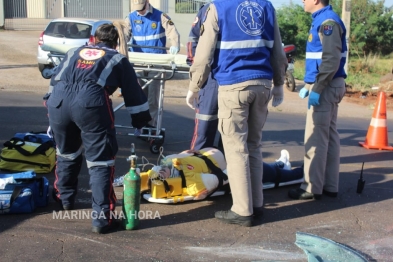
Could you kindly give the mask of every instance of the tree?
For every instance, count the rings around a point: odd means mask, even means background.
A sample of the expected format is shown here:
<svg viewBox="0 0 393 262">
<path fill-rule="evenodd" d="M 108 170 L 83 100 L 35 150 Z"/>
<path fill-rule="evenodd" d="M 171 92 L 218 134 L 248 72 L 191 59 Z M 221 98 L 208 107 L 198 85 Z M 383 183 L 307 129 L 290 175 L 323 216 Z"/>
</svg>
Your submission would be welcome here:
<svg viewBox="0 0 393 262">
<path fill-rule="evenodd" d="M 311 15 L 305 12 L 304 11 L 302 6 L 298 5 L 291 5 L 289 6 L 284 6 L 277 10 L 277 20 L 279 24 L 281 37 L 284 44 L 294 44 L 297 48 L 297 53 L 301 55 L 305 53 L 306 43 L 309 32 L 310 25 L 312 20 Z"/>
<path fill-rule="evenodd" d="M 392 53 L 393 39 L 393 11 L 384 7 L 384 0 L 352 0 L 351 21 L 350 36 L 349 41 L 350 45 L 350 55 L 356 55 L 360 57 L 369 55 L 370 53 L 385 55 Z M 310 14 L 304 12 L 303 7 L 299 5 L 288 5 L 277 10 L 277 17 L 284 44 L 294 43 L 298 49 L 298 54 L 304 54 L 306 42 L 312 20 Z M 342 4 L 342 0 L 331 1 L 332 6 L 334 11 L 341 16 Z"/>
<path fill-rule="evenodd" d="M 393 12 L 387 10 L 384 6 L 384 0 L 375 2 L 370 0 L 357 0 L 355 4 L 352 5 L 351 18 L 351 25 L 350 40 L 351 51 L 360 56 L 366 56 L 371 53 L 385 55 L 391 53 L 391 47 L 393 43 Z"/>
</svg>

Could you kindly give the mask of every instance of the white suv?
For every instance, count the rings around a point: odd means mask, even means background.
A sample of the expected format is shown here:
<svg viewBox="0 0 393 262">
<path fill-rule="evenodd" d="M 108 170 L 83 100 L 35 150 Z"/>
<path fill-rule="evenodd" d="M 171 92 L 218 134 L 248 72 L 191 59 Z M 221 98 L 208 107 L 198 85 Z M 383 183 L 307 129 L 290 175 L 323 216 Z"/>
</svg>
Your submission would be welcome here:
<svg viewBox="0 0 393 262">
<path fill-rule="evenodd" d="M 46 68 L 53 68 L 54 66 L 48 55 L 49 52 L 42 50 L 41 46 L 44 45 L 51 44 L 64 45 L 65 49 L 69 49 L 74 47 L 78 47 L 83 45 L 88 44 L 93 40 L 93 36 L 97 27 L 103 24 L 108 23 L 113 23 L 109 20 L 104 20 L 81 18 L 60 18 L 53 20 L 48 24 L 46 28 L 40 35 L 38 43 L 38 50 L 37 57 L 38 67 L 41 73 Z"/>
</svg>

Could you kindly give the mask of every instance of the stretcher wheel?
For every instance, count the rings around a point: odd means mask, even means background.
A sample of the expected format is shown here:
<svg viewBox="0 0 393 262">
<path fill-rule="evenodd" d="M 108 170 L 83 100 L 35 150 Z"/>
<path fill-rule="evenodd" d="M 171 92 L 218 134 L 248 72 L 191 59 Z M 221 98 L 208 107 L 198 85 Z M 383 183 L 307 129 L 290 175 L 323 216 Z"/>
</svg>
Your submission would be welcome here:
<svg viewBox="0 0 393 262">
<path fill-rule="evenodd" d="M 160 135 L 161 133 L 162 137 L 161 139 L 154 139 L 150 140 L 150 151 L 154 154 L 158 154 L 160 152 L 160 148 L 163 144 L 165 139 L 165 131 L 163 130 L 161 130 Z"/>
<path fill-rule="evenodd" d="M 156 154 L 157 154 L 161 151 L 159 151 L 161 146 L 162 146 L 162 143 L 152 143 L 150 147 L 150 149 L 151 153 Z"/>
<path fill-rule="evenodd" d="M 42 76 L 42 77 L 46 79 L 50 79 L 54 72 L 53 72 L 52 68 L 46 67 L 42 70 L 41 74 Z"/>
</svg>

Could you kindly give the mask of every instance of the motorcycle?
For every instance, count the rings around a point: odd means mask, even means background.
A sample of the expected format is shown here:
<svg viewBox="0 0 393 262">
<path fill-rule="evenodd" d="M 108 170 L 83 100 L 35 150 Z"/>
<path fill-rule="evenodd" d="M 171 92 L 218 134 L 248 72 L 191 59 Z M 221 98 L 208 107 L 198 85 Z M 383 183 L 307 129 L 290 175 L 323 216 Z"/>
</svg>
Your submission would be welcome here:
<svg viewBox="0 0 393 262">
<path fill-rule="evenodd" d="M 292 92 L 295 91 L 296 87 L 295 79 L 293 74 L 294 72 L 294 64 L 295 60 L 293 57 L 296 51 L 296 49 L 295 45 L 284 45 L 283 48 L 287 58 L 288 62 L 288 66 L 286 72 L 286 74 L 285 85 L 288 90 Z"/>
</svg>

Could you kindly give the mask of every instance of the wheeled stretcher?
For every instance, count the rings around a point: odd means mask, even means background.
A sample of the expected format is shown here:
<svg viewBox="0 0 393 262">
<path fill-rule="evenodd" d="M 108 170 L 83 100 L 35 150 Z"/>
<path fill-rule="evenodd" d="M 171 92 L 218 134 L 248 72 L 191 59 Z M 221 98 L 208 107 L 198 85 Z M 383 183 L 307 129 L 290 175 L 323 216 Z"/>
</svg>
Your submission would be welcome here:
<svg viewBox="0 0 393 262">
<path fill-rule="evenodd" d="M 165 128 L 162 127 L 165 81 L 172 79 L 176 73 L 184 73 L 188 74 L 189 70 L 189 66 L 186 62 L 186 55 L 176 54 L 177 55 L 167 54 L 159 54 L 132 52 L 128 52 L 129 60 L 133 65 L 142 88 L 143 89 L 147 88 L 153 80 L 160 80 L 159 101 L 157 123 L 157 127 L 145 127 L 137 133 L 134 127 L 122 125 L 115 125 L 115 127 L 127 129 L 130 131 L 125 134 L 132 136 L 137 136 L 149 142 L 150 146 L 150 151 L 155 154 L 159 154 L 159 150 L 165 139 Z M 42 72 L 42 76 L 48 80 L 53 74 L 56 67 L 69 49 L 70 47 L 58 44 L 54 44 L 50 45 L 42 45 L 42 50 L 49 52 L 48 56 L 54 66 L 51 68 L 45 68 Z M 124 102 L 115 107 L 113 112 L 116 112 L 124 106 Z M 153 72 L 153 74 L 148 74 L 149 72 Z"/>
<path fill-rule="evenodd" d="M 150 53 L 128 52 L 129 60 L 133 65 L 138 77 L 143 84 L 142 89 L 146 89 L 153 80 L 160 80 L 159 91 L 159 100 L 157 122 L 157 127 L 145 127 L 142 129 L 142 133 L 139 137 L 144 138 L 150 143 L 150 151 L 155 154 L 158 154 L 161 146 L 164 142 L 165 136 L 165 130 L 162 126 L 164 98 L 165 85 L 165 81 L 172 79 L 176 73 L 184 73 L 188 74 L 189 70 L 189 67 L 186 62 L 186 55 L 176 54 L 177 55 L 167 54 L 154 54 Z M 132 126 L 114 125 L 119 128 L 123 128 L 132 129 Z M 115 112 L 124 106 L 124 102 L 114 109 Z M 130 132 L 126 134 L 134 137 L 135 133 Z M 149 72 L 153 72 L 153 74 L 149 74 Z"/>
</svg>

